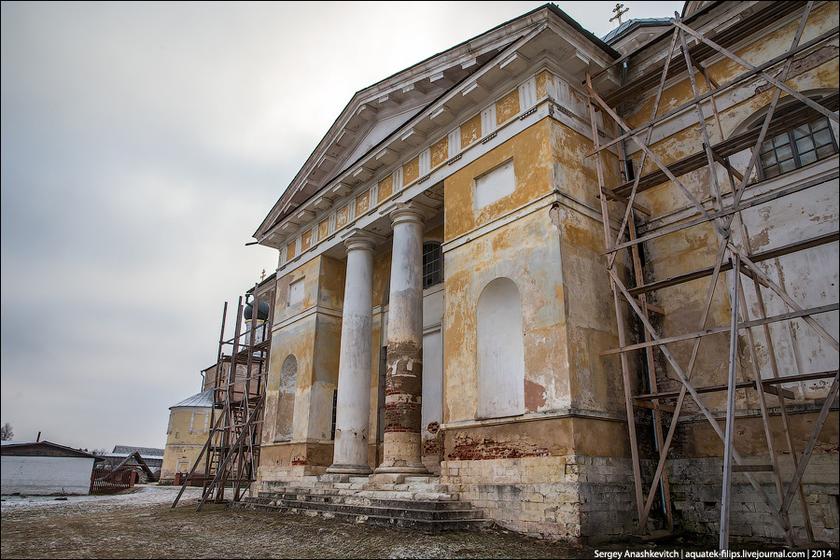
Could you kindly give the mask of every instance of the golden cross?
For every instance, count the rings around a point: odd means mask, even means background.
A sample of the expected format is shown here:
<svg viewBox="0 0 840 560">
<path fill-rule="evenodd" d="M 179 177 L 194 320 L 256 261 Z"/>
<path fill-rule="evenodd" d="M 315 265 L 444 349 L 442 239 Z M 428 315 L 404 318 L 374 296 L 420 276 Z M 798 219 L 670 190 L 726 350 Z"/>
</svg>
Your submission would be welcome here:
<svg viewBox="0 0 840 560">
<path fill-rule="evenodd" d="M 617 20 L 619 25 L 622 23 L 621 17 L 629 11 L 629 8 L 625 8 L 624 4 L 618 2 L 612 12 L 616 14 L 616 15 L 609 19 L 610 22 Z"/>
</svg>

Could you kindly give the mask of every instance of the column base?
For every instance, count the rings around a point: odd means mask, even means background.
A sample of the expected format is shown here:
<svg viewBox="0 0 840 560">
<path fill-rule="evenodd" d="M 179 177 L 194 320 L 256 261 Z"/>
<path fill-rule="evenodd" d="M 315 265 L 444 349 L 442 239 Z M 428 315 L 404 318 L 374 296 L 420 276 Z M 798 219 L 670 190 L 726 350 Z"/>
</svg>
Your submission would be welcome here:
<svg viewBox="0 0 840 560">
<path fill-rule="evenodd" d="M 420 464 L 420 465 L 387 466 L 379 466 L 374 471 L 375 474 L 391 474 L 414 475 L 428 475 L 429 471 L 424 465 Z"/>
<path fill-rule="evenodd" d="M 371 475 L 372 471 L 368 465 L 350 465 L 334 464 L 327 468 L 325 472 L 331 474 L 367 475 Z"/>
</svg>

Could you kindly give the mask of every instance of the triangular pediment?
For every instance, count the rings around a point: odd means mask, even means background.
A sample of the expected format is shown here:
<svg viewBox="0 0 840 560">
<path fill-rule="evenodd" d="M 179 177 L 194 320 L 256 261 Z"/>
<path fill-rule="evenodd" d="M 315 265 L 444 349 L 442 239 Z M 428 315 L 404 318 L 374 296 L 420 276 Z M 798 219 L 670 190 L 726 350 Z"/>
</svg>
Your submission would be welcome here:
<svg viewBox="0 0 840 560">
<path fill-rule="evenodd" d="M 336 166 L 339 173 L 345 170 L 366 153 L 372 149 L 388 136 L 398 129 L 406 122 L 422 110 L 433 99 L 429 99 L 419 103 L 409 104 L 407 108 L 401 106 L 392 111 L 384 112 L 375 119 L 366 130 L 359 135 L 359 139 L 341 164 Z"/>
<path fill-rule="evenodd" d="M 311 204 L 313 197 L 339 178 L 349 177 L 351 185 L 370 180 L 376 168 L 391 164 L 400 155 L 392 146 L 409 146 L 423 135 L 415 132 L 430 133 L 410 126 L 421 115 L 433 126 L 446 121 L 446 115 L 433 114 L 439 110 L 451 110 L 454 105 L 474 102 L 483 95 L 482 78 L 477 78 L 492 66 L 497 73 L 508 75 L 514 74 L 528 57 L 518 59 L 508 51 L 527 43 L 532 44 L 531 55 L 551 49 L 561 56 L 571 52 L 572 58 L 583 49 L 591 54 L 579 57 L 576 63 L 588 65 L 593 55 L 607 61 L 617 58 L 618 54 L 585 30 L 554 5 L 546 5 L 424 61 L 359 92 L 353 97 L 253 236 L 261 242 L 271 229 L 306 203 Z M 572 43 L 556 42 L 558 25 L 564 28 Z M 469 91 L 460 92 L 457 100 L 450 100 L 447 107 L 441 106 L 441 100 L 452 96 L 453 92 L 465 88 Z"/>
</svg>

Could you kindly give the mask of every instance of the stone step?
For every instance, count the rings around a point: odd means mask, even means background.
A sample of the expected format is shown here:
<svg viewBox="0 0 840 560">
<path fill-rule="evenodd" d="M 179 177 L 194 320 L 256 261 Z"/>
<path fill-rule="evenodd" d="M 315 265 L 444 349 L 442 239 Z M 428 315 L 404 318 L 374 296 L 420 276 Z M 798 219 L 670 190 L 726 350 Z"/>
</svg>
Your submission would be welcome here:
<svg viewBox="0 0 840 560">
<path fill-rule="evenodd" d="M 482 518 L 482 512 L 471 507 L 465 508 L 462 503 L 460 508 L 430 509 L 407 507 L 415 504 L 383 505 L 367 505 L 344 502 L 318 501 L 304 500 L 277 499 L 268 504 L 259 504 L 279 506 L 283 508 L 298 509 L 306 509 L 324 512 L 344 513 L 360 515 L 370 515 L 421 520 L 469 520 Z"/>
<path fill-rule="evenodd" d="M 425 476 L 405 476 L 403 482 L 407 484 L 421 483 L 430 484 L 439 484 L 440 477 L 435 475 L 427 475 Z"/>
<path fill-rule="evenodd" d="M 387 515 L 371 514 L 362 514 L 344 511 L 324 511 L 310 508 L 310 504 L 304 504 L 298 507 L 289 507 L 282 505 L 259 504 L 249 501 L 231 503 L 231 508 L 271 512 L 280 512 L 322 516 L 352 523 L 364 523 L 377 526 L 408 528 L 423 531 L 429 533 L 438 533 L 443 531 L 462 530 L 478 530 L 491 527 L 493 524 L 492 520 L 479 518 L 457 519 L 422 519 L 410 517 L 396 517 Z"/>
<path fill-rule="evenodd" d="M 377 484 L 375 490 L 396 491 L 419 492 L 431 492 L 444 493 L 448 491 L 448 486 L 446 485 L 430 483 L 416 483 L 389 483 Z"/>
<path fill-rule="evenodd" d="M 437 481 L 432 482 L 424 480 L 411 481 L 409 482 L 407 477 L 405 482 L 397 483 L 378 483 L 373 487 L 368 479 L 359 477 L 353 477 L 353 479 L 349 479 L 342 481 L 320 480 L 312 486 L 308 484 L 298 485 L 295 486 L 322 488 L 361 489 L 370 489 L 392 491 L 433 492 L 443 493 L 448 491 L 448 485 L 439 484 Z M 425 479 L 431 477 L 417 477 Z"/>
<path fill-rule="evenodd" d="M 392 490 L 347 488 L 331 486 L 327 487 L 309 487 L 289 486 L 287 487 L 275 487 L 268 491 L 259 492 L 259 495 L 277 493 L 305 493 L 315 495 L 329 494 L 334 495 L 352 495 L 383 499 L 424 500 L 428 501 L 457 500 L 459 495 L 453 493 L 421 490 Z"/>
<path fill-rule="evenodd" d="M 411 495 L 400 493 L 384 495 L 377 493 L 373 495 L 369 492 L 340 493 L 336 492 L 310 492 L 297 489 L 280 492 L 261 492 L 257 498 L 251 498 L 262 503 L 269 503 L 275 500 L 288 500 L 363 505 L 369 505 L 387 507 L 424 509 L 433 510 L 462 509 L 472 508 L 471 504 L 453 499 L 416 499 Z"/>
</svg>

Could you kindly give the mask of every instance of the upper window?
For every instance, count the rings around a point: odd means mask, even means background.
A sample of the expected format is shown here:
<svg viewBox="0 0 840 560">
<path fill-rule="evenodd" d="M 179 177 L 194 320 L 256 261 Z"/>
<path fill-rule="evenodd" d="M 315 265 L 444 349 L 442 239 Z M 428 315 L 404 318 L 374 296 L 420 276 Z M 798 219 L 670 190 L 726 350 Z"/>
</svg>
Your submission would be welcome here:
<svg viewBox="0 0 840 560">
<path fill-rule="evenodd" d="M 764 142 L 761 149 L 761 174 L 763 178 L 771 178 L 830 156 L 837 152 L 837 145 L 827 117 L 821 117 L 811 122 L 800 125 L 778 134 Z"/>
<path fill-rule="evenodd" d="M 443 264 L 441 244 L 437 242 L 427 242 L 423 244 L 423 288 L 425 289 L 440 283 L 443 281 Z"/>
</svg>

